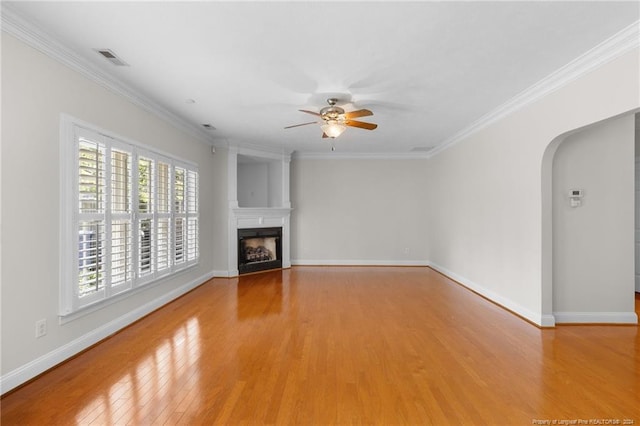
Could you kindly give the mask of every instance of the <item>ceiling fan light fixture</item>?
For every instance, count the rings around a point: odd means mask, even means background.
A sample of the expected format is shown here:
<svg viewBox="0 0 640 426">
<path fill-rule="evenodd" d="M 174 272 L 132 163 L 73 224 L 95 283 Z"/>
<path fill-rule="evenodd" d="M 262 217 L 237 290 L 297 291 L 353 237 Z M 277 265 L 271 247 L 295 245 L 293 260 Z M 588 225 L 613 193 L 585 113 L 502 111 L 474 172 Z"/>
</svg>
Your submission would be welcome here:
<svg viewBox="0 0 640 426">
<path fill-rule="evenodd" d="M 346 130 L 346 126 L 337 122 L 338 121 L 330 120 L 325 124 L 321 126 L 324 133 L 330 138 L 336 138 L 342 134 Z"/>
<path fill-rule="evenodd" d="M 319 123 L 322 130 L 322 138 L 327 138 L 334 139 L 338 137 L 345 131 L 347 127 L 354 127 L 367 130 L 376 130 L 377 124 L 354 120 L 354 118 L 365 117 L 373 115 L 371 111 L 366 109 L 362 109 L 348 112 L 345 112 L 343 108 L 336 106 L 338 98 L 331 98 L 327 100 L 329 106 L 321 108 L 319 112 L 302 109 L 298 111 L 314 116 L 317 121 L 293 125 L 284 127 L 287 129 Z"/>
</svg>

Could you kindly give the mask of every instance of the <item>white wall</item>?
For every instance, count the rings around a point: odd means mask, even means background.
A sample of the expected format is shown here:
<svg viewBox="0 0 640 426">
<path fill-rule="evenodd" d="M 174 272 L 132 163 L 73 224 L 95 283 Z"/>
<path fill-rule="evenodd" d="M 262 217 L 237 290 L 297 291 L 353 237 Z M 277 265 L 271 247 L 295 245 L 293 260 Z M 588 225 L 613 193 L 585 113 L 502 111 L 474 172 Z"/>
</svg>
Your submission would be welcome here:
<svg viewBox="0 0 640 426">
<path fill-rule="evenodd" d="M 212 190 L 214 211 L 206 213 L 210 215 L 213 222 L 213 256 L 214 272 L 215 276 L 226 276 L 228 268 L 228 223 L 229 219 L 228 214 L 228 148 L 217 148 L 213 157 L 212 172 L 212 176 L 211 180 L 207 182 L 201 181 L 201 188 L 208 187 Z"/>
<path fill-rule="evenodd" d="M 554 315 L 557 322 L 603 322 L 614 319 L 622 323 L 626 317 L 635 323 L 634 302 L 634 138 L 635 118 L 631 113 L 622 117 L 610 120 L 569 136 L 558 146 L 553 163 L 553 301 Z M 582 189 L 584 194 L 580 207 L 571 207 L 568 195 L 571 189 Z"/>
<path fill-rule="evenodd" d="M 635 232 L 634 230 L 635 238 L 635 291 L 640 293 L 640 157 L 635 156 Z"/>
<path fill-rule="evenodd" d="M 214 159 L 209 146 L 174 128 L 156 117 L 7 34 L 3 32 L 2 37 L 2 239 L 1 368 L 3 392 L 100 339 L 188 287 L 199 284 L 212 274 L 213 265 L 214 218 L 216 214 L 212 185 L 217 184 L 213 166 Z M 115 133 L 198 164 L 200 175 L 200 261 L 198 266 L 133 295 L 129 298 L 62 325 L 58 322 L 60 192 L 58 151 L 60 116 L 62 112 Z M 35 321 L 46 318 L 48 325 L 48 335 L 35 339 Z"/>
<path fill-rule="evenodd" d="M 640 113 L 635 115 L 635 291 L 640 293 Z"/>
<path fill-rule="evenodd" d="M 638 53 L 636 49 L 577 79 L 531 104 L 480 130 L 429 160 L 427 185 L 430 205 L 438 207 L 429 210 L 430 248 L 429 257 L 433 266 L 537 324 L 552 325 L 551 232 L 550 173 L 553 151 L 547 149 L 551 142 L 568 132 L 640 107 L 639 92 Z"/>
<path fill-rule="evenodd" d="M 357 160 L 347 159 L 329 160 L 295 159 L 291 165 L 291 197 L 293 210 L 291 227 L 292 263 L 296 264 L 426 264 L 428 247 L 426 212 L 429 207 L 426 200 L 426 160 L 391 160 L 367 159 Z"/>
</svg>

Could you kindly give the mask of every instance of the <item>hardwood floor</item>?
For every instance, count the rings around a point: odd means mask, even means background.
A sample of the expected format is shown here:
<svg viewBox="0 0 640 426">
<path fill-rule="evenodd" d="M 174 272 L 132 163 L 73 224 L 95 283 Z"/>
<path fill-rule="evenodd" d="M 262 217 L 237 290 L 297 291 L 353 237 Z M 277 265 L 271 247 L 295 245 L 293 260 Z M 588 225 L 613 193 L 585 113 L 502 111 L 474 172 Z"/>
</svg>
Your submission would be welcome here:
<svg viewBox="0 0 640 426">
<path fill-rule="evenodd" d="M 294 267 L 290 270 L 271 272 L 234 279 L 214 279 L 2 399 L 2 425 L 87 424 L 339 424 L 530 425 L 540 421 L 584 421 L 588 424 L 640 424 L 640 339 L 637 326 L 570 326 L 541 330 L 427 268 Z"/>
</svg>

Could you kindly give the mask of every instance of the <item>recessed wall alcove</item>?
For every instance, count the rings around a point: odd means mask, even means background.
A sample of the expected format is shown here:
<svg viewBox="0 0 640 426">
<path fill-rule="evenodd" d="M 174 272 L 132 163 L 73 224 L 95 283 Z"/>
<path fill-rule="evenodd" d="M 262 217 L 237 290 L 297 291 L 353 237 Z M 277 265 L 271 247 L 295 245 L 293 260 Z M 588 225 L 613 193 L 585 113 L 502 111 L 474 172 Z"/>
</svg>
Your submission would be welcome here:
<svg viewBox="0 0 640 426">
<path fill-rule="evenodd" d="M 263 158 L 259 157 L 240 154 L 237 155 L 237 188 L 238 206 L 241 208 L 279 208 L 283 207 L 283 169 L 282 159 Z"/>
<path fill-rule="evenodd" d="M 543 317 L 548 319 L 544 326 L 567 323 L 604 323 L 637 324 L 637 316 L 634 310 L 634 219 L 633 215 L 634 195 L 634 161 L 635 118 L 632 112 L 606 119 L 558 136 L 546 149 L 542 165 L 542 255 L 542 305 Z M 580 203 L 572 204 L 570 194 L 575 189 L 581 189 Z"/>
<path fill-rule="evenodd" d="M 228 270 L 229 276 L 236 276 L 240 274 L 238 259 L 238 231 L 243 229 L 282 228 L 281 249 L 282 268 L 287 268 L 291 266 L 290 255 L 290 215 L 291 209 L 289 185 L 289 174 L 291 157 L 289 153 L 275 153 L 238 147 L 230 147 L 228 153 L 228 199 L 229 209 L 228 248 Z"/>
</svg>

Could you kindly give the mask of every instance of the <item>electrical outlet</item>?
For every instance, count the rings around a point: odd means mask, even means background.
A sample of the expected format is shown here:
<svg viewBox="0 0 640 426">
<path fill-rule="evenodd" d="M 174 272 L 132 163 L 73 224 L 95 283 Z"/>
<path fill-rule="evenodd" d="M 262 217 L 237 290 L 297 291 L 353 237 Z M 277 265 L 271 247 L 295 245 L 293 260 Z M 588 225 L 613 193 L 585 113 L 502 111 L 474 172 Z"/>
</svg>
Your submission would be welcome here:
<svg viewBox="0 0 640 426">
<path fill-rule="evenodd" d="M 410 248 L 409 247 L 405 247 L 404 249 L 404 253 L 407 254 L 411 253 L 410 252 Z"/>
<path fill-rule="evenodd" d="M 36 320 L 35 329 L 36 329 L 35 333 L 35 337 L 38 338 L 45 336 L 47 333 L 47 321 L 46 319 L 42 319 L 37 321 Z"/>
</svg>

